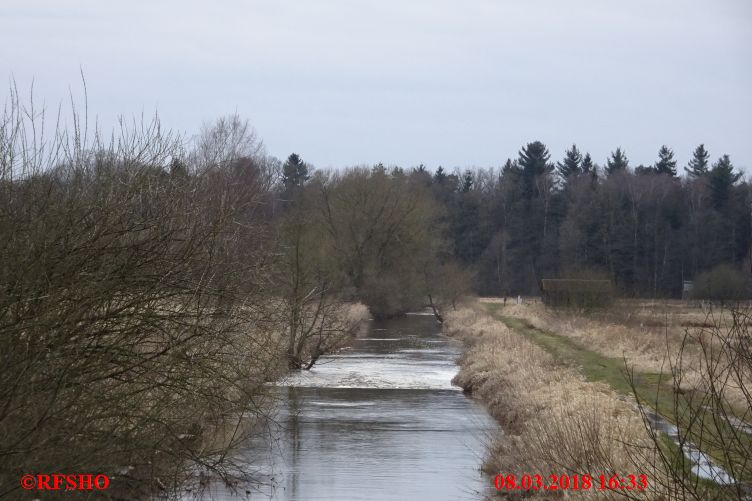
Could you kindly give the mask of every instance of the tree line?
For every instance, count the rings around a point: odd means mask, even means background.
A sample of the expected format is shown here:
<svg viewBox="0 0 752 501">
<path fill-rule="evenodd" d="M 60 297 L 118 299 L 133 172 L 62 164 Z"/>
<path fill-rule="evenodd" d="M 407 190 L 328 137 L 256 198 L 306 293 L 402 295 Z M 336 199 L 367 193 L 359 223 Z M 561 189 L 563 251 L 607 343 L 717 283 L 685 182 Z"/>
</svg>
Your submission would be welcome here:
<svg viewBox="0 0 752 501">
<path fill-rule="evenodd" d="M 366 304 L 376 318 L 393 315 L 430 304 L 439 312 L 442 304 L 456 300 L 446 282 L 435 279 L 444 265 L 436 207 L 425 186 L 369 168 L 307 174 L 307 166 L 293 155 L 284 165 L 268 154 L 248 122 L 232 115 L 206 125 L 194 139 L 163 130 L 158 119 L 121 126 L 114 134 L 86 129 L 87 119 L 73 110 L 73 127 L 46 131 L 44 114 L 12 93 L 0 120 L 0 417 L 0 496 L 17 497 L 21 475 L 38 472 L 98 472 L 111 477 L 110 495 L 125 499 L 174 494 L 205 485 L 204 478 L 220 479 L 234 486 L 254 472 L 231 450 L 262 430 L 273 403 L 269 383 L 291 370 L 310 369 L 322 355 L 340 348 L 360 327 Z"/>
<path fill-rule="evenodd" d="M 447 172 L 442 166 L 432 173 L 423 166 L 412 168 L 373 166 L 371 176 L 386 176 L 396 183 L 405 183 L 414 191 L 428 194 L 437 212 L 431 221 L 442 244 L 435 247 L 440 261 L 471 273 L 471 287 L 479 294 L 496 295 L 538 294 L 540 279 L 559 277 L 607 278 L 613 281 L 621 295 L 629 297 L 681 297 L 683 281 L 700 278 L 718 267 L 731 267 L 748 280 L 752 267 L 752 189 L 725 153 L 713 163 L 704 145 L 698 145 L 681 178 L 673 150 L 663 145 L 654 164 L 631 167 L 624 149 L 616 148 L 602 167 L 574 144 L 559 162 L 552 161 L 548 148 L 537 140 L 522 147 L 516 159 L 508 159 L 502 168 Z"/>
<path fill-rule="evenodd" d="M 44 114 L 12 93 L 0 120 L 0 479 L 1 495 L 16 495 L 20 474 L 51 471 L 96 471 L 113 475 L 112 495 L 130 498 L 180 490 L 201 471 L 231 483 L 249 469 L 233 466 L 230 450 L 256 432 L 269 409 L 269 383 L 291 370 L 310 369 L 323 354 L 339 349 L 358 328 L 365 304 L 373 317 L 388 317 L 430 307 L 438 319 L 467 292 L 499 295 L 536 293 L 538 280 L 550 276 L 606 274 L 628 295 L 677 296 L 683 280 L 723 264 L 747 267 L 750 250 L 750 190 L 726 155 L 710 166 L 705 148 L 698 148 L 687 179 L 678 179 L 671 151 L 666 148 L 654 166 L 631 169 L 623 150 L 616 150 L 603 169 L 573 146 L 556 165 L 542 142 L 529 143 L 500 169 L 455 172 L 376 165 L 334 170 L 315 169 L 294 153 L 283 162 L 270 155 L 247 122 L 234 115 L 206 125 L 194 139 L 164 131 L 158 120 L 133 125 L 123 122 L 115 135 L 86 130 L 86 118 L 74 113 L 73 126 L 45 135 Z"/>
</svg>

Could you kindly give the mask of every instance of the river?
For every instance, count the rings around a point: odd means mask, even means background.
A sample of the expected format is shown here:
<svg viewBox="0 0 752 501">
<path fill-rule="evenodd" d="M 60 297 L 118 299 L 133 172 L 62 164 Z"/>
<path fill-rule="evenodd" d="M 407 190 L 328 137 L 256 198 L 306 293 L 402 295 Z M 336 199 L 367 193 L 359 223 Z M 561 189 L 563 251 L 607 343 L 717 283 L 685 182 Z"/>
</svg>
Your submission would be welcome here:
<svg viewBox="0 0 752 501">
<path fill-rule="evenodd" d="M 367 331 L 354 340 L 351 347 L 333 356 L 322 358 L 312 370 L 295 374 L 278 384 L 279 405 L 271 432 L 263 444 L 257 439 L 244 453 L 258 477 L 268 479 L 261 488 L 246 492 L 243 498 L 278 500 L 475 500 L 485 498 L 492 490 L 491 479 L 481 473 L 480 468 L 489 437 L 496 426 L 482 406 L 450 383 L 458 368 L 454 362 L 460 351 L 459 345 L 441 335 L 441 327 L 431 315 L 416 314 L 394 320 L 370 322 Z"/>
</svg>

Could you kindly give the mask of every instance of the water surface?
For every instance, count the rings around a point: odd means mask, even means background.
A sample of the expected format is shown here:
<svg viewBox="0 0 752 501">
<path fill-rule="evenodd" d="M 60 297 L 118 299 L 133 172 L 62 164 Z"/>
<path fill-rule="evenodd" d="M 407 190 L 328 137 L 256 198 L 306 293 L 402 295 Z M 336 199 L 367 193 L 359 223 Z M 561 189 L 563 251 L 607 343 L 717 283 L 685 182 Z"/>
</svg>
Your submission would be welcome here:
<svg viewBox="0 0 752 501">
<path fill-rule="evenodd" d="M 455 360 L 460 351 L 459 346 L 440 334 L 441 328 L 431 315 L 413 315 L 384 322 L 371 322 L 367 332 L 354 340 L 351 348 L 320 360 L 313 370 L 294 375 L 279 383 L 279 405 L 274 426 L 265 444 L 256 442 L 245 452 L 259 476 L 267 479 L 265 488 L 245 495 L 251 499 L 292 500 L 348 500 L 367 499 L 390 500 L 473 500 L 485 498 L 492 488 L 491 479 L 481 474 L 480 468 L 488 437 L 495 424 L 480 404 L 463 394 L 451 381 L 457 370 Z"/>
</svg>

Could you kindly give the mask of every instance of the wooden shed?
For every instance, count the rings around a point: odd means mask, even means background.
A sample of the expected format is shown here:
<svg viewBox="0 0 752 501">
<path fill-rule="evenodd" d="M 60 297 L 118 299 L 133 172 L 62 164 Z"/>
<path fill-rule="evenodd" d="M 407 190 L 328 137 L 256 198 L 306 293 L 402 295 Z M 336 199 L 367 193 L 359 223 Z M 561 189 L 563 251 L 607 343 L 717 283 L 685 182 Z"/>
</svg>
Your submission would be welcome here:
<svg viewBox="0 0 752 501">
<path fill-rule="evenodd" d="M 540 285 L 543 302 L 548 305 L 558 307 L 592 308 L 609 306 L 613 302 L 614 294 L 612 283 L 608 280 L 566 279 L 542 279 Z"/>
</svg>

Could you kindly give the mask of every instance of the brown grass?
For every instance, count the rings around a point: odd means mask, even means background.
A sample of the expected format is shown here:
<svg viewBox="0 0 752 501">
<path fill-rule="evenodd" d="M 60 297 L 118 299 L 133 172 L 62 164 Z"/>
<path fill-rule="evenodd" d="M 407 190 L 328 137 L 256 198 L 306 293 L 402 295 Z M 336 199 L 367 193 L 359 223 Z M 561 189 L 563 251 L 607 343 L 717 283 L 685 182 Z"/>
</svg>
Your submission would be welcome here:
<svg viewBox="0 0 752 501">
<path fill-rule="evenodd" d="M 717 342 L 715 338 L 706 335 L 705 328 L 717 325 L 722 327 L 730 324 L 732 317 L 728 310 L 695 301 L 663 300 L 621 300 L 612 308 L 590 312 L 549 308 L 534 298 L 528 298 L 519 305 L 509 302 L 503 309 L 503 315 L 522 318 L 538 329 L 550 331 L 572 339 L 582 346 L 609 358 L 623 358 L 629 368 L 642 373 L 664 373 L 670 370 L 670 361 L 675 360 L 681 348 L 683 360 L 682 390 L 703 390 L 702 357 L 701 342 Z M 731 405 L 746 406 L 746 397 L 742 391 L 732 387 L 727 387 L 727 396 Z M 693 344 L 682 345 L 687 329 L 693 333 Z M 498 299 L 484 299 L 480 302 L 498 303 Z"/>
<path fill-rule="evenodd" d="M 595 477 L 601 474 L 647 474 L 654 479 L 656 474 L 649 457 L 644 457 L 643 448 L 649 447 L 649 440 L 640 416 L 633 403 L 615 393 L 604 384 L 586 382 L 576 370 L 556 364 L 549 354 L 529 340 L 489 316 L 477 305 L 462 308 L 447 315 L 446 329 L 448 334 L 463 341 L 468 349 L 459 362 L 461 369 L 454 382 L 482 400 L 503 430 L 494 440 L 486 466 L 488 472 L 520 475 L 540 473 L 545 478 L 550 474 L 589 474 Z M 563 492 L 567 496 L 607 497 L 612 494 L 595 489 L 588 491 Z M 654 500 L 659 493 L 651 491 L 643 495 Z"/>
</svg>

